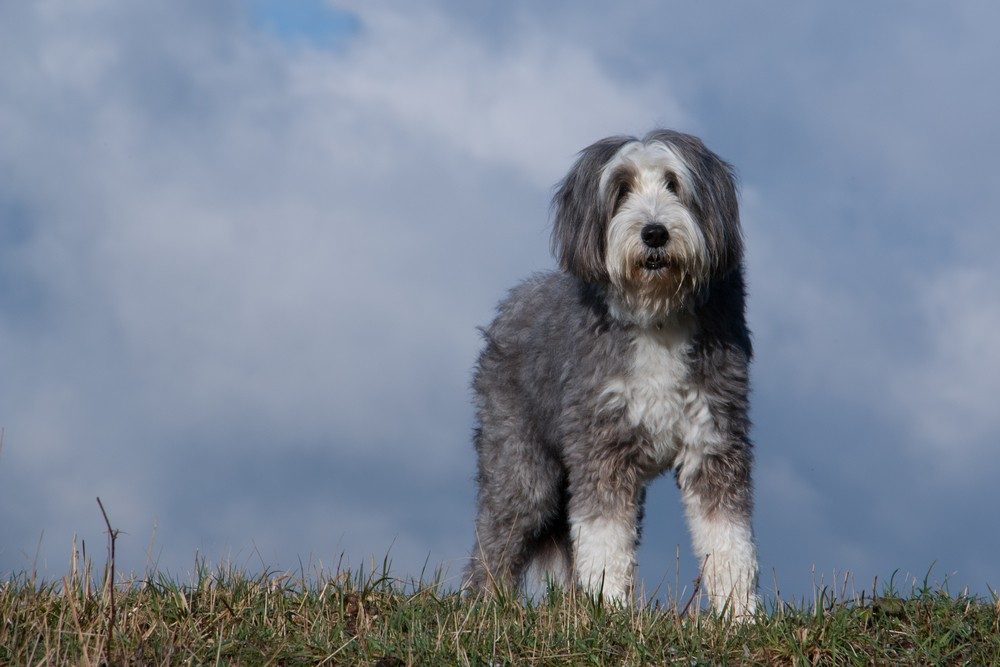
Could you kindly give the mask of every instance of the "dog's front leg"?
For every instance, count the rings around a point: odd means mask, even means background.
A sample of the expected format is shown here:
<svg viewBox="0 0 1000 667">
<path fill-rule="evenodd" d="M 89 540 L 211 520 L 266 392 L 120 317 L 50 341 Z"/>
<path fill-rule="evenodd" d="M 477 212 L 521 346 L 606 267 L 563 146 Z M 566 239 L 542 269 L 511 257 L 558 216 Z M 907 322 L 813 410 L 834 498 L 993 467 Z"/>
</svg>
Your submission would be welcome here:
<svg viewBox="0 0 1000 667">
<path fill-rule="evenodd" d="M 634 475 L 618 474 L 606 477 L 591 469 L 570 480 L 569 518 L 573 551 L 573 564 L 577 582 L 588 592 L 594 595 L 603 594 L 604 599 L 624 603 L 631 593 L 636 549 L 639 494 L 638 482 Z"/>
<path fill-rule="evenodd" d="M 701 562 L 701 578 L 714 610 L 727 611 L 739 618 L 749 618 L 756 609 L 757 557 L 751 522 L 752 504 L 749 444 L 740 442 L 720 453 L 688 456 L 679 470 L 678 481 L 687 516 L 695 553 Z"/>
</svg>

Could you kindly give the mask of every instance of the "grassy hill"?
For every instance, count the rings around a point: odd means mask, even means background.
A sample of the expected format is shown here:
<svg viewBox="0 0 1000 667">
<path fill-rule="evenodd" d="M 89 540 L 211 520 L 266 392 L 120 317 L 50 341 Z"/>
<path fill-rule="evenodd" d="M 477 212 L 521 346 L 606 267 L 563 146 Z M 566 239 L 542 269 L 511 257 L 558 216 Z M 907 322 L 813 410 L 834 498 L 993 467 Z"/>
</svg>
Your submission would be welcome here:
<svg viewBox="0 0 1000 667">
<path fill-rule="evenodd" d="M 976 598 L 918 586 L 902 595 L 885 585 L 873 599 L 870 591 L 846 599 L 827 589 L 817 590 L 815 600 L 794 606 L 770 600 L 755 621 L 738 625 L 704 612 L 696 598 L 669 605 L 656 604 L 612 609 L 583 595 L 551 593 L 533 605 L 515 599 L 466 600 L 438 585 L 397 582 L 382 573 L 269 573 L 255 577 L 229 567 L 212 570 L 201 564 L 193 580 L 185 584 L 156 573 L 119 580 L 112 596 L 107 574 L 93 576 L 89 564 L 75 562 L 62 580 L 45 583 L 28 572 L 0 583 L 0 664 L 317 664 L 426 665 L 465 664 L 705 664 L 709 663 L 836 664 L 932 663 L 937 664 L 1000 664 L 1000 599 Z"/>
</svg>

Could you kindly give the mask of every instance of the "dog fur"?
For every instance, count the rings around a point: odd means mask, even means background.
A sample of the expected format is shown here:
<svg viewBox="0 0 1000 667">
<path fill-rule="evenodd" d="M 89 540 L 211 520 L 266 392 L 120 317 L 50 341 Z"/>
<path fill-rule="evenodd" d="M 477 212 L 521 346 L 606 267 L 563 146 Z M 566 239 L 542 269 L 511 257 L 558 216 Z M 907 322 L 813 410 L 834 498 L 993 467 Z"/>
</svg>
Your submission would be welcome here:
<svg viewBox="0 0 1000 667">
<path fill-rule="evenodd" d="M 487 330 L 473 380 L 477 415 L 478 497 L 475 544 L 464 584 L 471 591 L 518 586 L 529 565 L 562 586 L 578 585 L 609 600 L 626 601 L 631 595 L 646 484 L 670 468 L 676 475 L 707 594 L 714 608 L 745 616 L 755 611 L 757 562 L 751 519 L 753 505 L 748 411 L 750 336 L 745 320 L 743 247 L 733 169 L 692 135 L 658 129 L 642 138 L 608 137 L 584 149 L 554 195 L 553 245 L 562 270 L 533 276 L 510 292 Z"/>
</svg>

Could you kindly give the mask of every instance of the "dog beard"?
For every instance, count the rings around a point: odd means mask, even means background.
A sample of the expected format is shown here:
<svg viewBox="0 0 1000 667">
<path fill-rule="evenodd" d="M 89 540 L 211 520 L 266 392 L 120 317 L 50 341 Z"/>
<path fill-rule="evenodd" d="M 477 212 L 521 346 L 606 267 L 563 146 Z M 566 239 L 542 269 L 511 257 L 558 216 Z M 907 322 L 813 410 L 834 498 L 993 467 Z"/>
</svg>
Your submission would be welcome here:
<svg viewBox="0 0 1000 667">
<path fill-rule="evenodd" d="M 688 243 L 681 233 L 676 235 L 665 248 L 653 249 L 647 248 L 637 239 L 611 246 L 614 251 L 609 258 L 608 267 L 611 281 L 620 309 L 641 323 L 649 323 L 685 309 L 692 301 L 702 284 L 705 268 L 702 253 L 698 252 L 701 245 L 693 239 Z"/>
</svg>

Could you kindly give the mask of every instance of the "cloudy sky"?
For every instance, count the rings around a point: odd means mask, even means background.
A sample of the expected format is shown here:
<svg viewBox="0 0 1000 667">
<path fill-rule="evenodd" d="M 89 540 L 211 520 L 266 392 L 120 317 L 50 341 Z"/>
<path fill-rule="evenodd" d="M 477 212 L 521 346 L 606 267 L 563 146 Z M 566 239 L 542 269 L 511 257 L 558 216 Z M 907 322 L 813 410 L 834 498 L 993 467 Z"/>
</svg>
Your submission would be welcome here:
<svg viewBox="0 0 1000 667">
<path fill-rule="evenodd" d="M 999 210 L 1000 52 L 996 3 L 811 5 L 788 1 L 759 7 L 710 3 L 502 3 L 489 9 L 467 3 L 161 2 L 47 0 L 0 3 L 0 428 L 0 573 L 32 567 L 61 575 L 75 534 L 99 552 L 103 538 L 97 495 L 122 531 L 120 568 L 141 570 L 150 558 L 172 573 L 190 572 L 196 552 L 256 568 L 383 558 L 389 548 L 397 575 L 417 574 L 425 561 L 457 573 L 471 541 L 473 458 L 468 384 L 482 326 L 505 290 L 530 272 L 554 266 L 547 247 L 548 199 L 577 150 L 600 137 L 664 126 L 696 133 L 739 169 L 757 357 L 753 371 L 759 539 L 765 592 L 805 595 L 815 578 L 851 570 L 861 588 L 898 570 L 984 591 L 999 584 L 1000 314 Z M 672 481 L 653 486 L 640 558 L 645 585 L 673 584 L 679 547 L 682 586 L 696 570 Z"/>
</svg>

